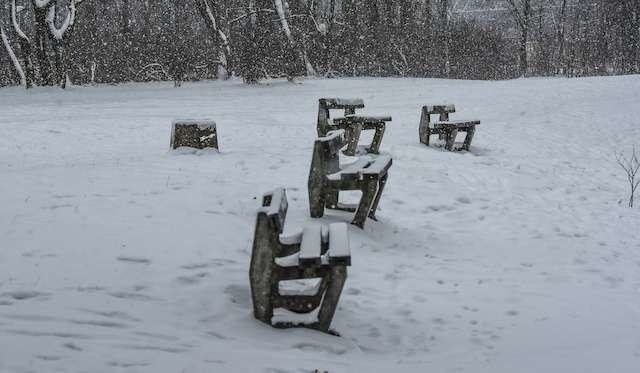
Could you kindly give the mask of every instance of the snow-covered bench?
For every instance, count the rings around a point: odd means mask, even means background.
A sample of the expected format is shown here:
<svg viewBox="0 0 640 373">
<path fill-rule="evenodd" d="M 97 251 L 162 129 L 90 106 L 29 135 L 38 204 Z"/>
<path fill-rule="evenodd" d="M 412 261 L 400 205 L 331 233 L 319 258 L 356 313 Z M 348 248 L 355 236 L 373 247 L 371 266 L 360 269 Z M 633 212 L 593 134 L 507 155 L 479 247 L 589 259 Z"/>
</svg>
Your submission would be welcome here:
<svg viewBox="0 0 640 373">
<path fill-rule="evenodd" d="M 428 146 L 430 141 L 430 136 L 434 135 L 438 135 L 441 140 L 446 140 L 445 149 L 449 150 L 453 150 L 455 142 L 458 132 L 466 132 L 466 136 L 462 148 L 464 150 L 469 150 L 475 132 L 476 126 L 480 124 L 480 120 L 458 120 L 454 121 L 449 119 L 449 114 L 456 112 L 455 105 L 434 105 L 432 106 L 423 106 L 419 129 L 420 142 Z M 431 122 L 430 115 L 439 114 L 439 121 Z"/>
<path fill-rule="evenodd" d="M 282 328 L 301 326 L 328 332 L 347 276 L 347 266 L 351 266 L 351 258 L 347 223 L 335 223 L 328 226 L 312 225 L 305 227 L 301 232 L 289 237 L 282 236 L 288 207 L 285 190 L 280 188 L 263 196 L 262 206 L 257 214 L 250 269 L 250 279 L 254 313 L 256 318 L 275 327 Z"/>
<path fill-rule="evenodd" d="M 185 120 L 176 120 L 172 122 L 171 143 L 171 148 L 176 149 L 180 147 L 189 147 L 197 149 L 214 148 L 219 150 L 218 143 L 217 127 L 215 122 L 213 120 L 203 119 L 201 120 L 191 119 Z"/>
<path fill-rule="evenodd" d="M 340 164 L 340 150 L 345 146 L 344 130 L 330 132 L 327 136 L 319 138 L 315 141 L 308 183 L 309 200 L 311 217 L 318 218 L 324 216 L 324 208 L 355 212 L 355 217 L 351 223 L 363 229 L 367 216 L 375 220 L 375 213 L 388 177 L 388 170 L 392 164 L 392 159 L 387 154 L 374 157 L 366 155 L 354 158 L 354 162 L 347 164 Z M 354 205 L 348 205 L 339 202 L 339 191 L 357 190 L 362 191 L 360 202 Z"/>
<path fill-rule="evenodd" d="M 358 141 L 363 130 L 374 130 L 375 132 L 373 139 L 370 145 L 363 148 L 363 153 L 369 153 L 378 154 L 379 150 L 386 127 L 386 123 L 392 121 L 392 117 L 388 116 L 364 116 L 355 114 L 355 110 L 364 108 L 364 101 L 360 99 L 328 98 L 323 98 L 319 100 L 318 122 L 317 127 L 318 136 L 322 137 L 326 136 L 328 132 L 335 130 L 342 129 L 346 130 L 347 147 L 343 152 L 348 155 L 355 155 L 358 151 Z M 335 109 L 344 110 L 344 116 L 333 119 L 330 116 L 330 111 Z"/>
</svg>

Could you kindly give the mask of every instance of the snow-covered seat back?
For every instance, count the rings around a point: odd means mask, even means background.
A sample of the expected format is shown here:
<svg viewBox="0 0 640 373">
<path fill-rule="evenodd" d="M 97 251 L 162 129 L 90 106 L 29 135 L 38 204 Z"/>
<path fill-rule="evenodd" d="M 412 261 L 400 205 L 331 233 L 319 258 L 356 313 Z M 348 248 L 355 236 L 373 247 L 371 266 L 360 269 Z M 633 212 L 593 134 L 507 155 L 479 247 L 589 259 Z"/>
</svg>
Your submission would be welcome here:
<svg viewBox="0 0 640 373">
<path fill-rule="evenodd" d="M 331 121 L 330 110 L 344 110 L 344 116 L 356 114 L 356 109 L 361 109 L 365 107 L 363 100 L 358 98 L 321 98 L 319 101 L 317 128 L 318 136 L 325 136 L 331 129 Z"/>
</svg>

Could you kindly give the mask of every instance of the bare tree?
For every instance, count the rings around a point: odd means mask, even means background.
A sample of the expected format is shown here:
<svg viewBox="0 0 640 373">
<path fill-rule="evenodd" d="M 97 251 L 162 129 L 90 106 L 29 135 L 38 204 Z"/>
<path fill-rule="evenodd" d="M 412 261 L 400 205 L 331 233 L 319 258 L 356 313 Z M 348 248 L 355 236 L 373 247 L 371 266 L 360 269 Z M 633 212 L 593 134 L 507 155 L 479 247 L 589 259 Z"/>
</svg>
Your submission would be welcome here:
<svg viewBox="0 0 640 373">
<path fill-rule="evenodd" d="M 29 89 L 34 82 L 43 85 L 53 85 L 58 84 L 64 89 L 67 81 L 68 57 L 66 51 L 68 41 L 74 27 L 76 16 L 77 6 L 85 0 L 31 0 L 31 8 L 33 12 L 33 23 L 29 29 L 33 30 L 34 36 L 30 38 L 22 28 L 20 13 L 27 8 L 23 5 L 18 5 L 16 0 L 11 0 L 11 18 L 13 30 L 19 40 L 24 68 L 14 53 L 12 59 L 21 77 L 22 84 Z M 3 42 L 8 51 L 12 49 L 3 29 Z M 34 49 L 37 62 L 37 68 L 34 67 L 33 58 Z"/>
<path fill-rule="evenodd" d="M 640 160 L 637 155 L 635 147 L 634 147 L 630 156 L 626 157 L 621 153 L 616 153 L 616 159 L 621 168 L 625 171 L 630 186 L 630 190 L 629 207 L 633 208 L 634 204 L 634 199 L 636 191 L 640 185 L 640 179 L 638 173 L 640 170 Z"/>
<path fill-rule="evenodd" d="M 520 64 L 520 70 L 521 76 L 526 76 L 528 73 L 528 41 L 530 29 L 530 24 L 532 12 L 532 7 L 531 0 L 507 0 L 515 20 L 520 32 L 519 56 Z"/>
<path fill-rule="evenodd" d="M 227 79 L 233 72 L 233 71 L 230 65 L 231 57 L 231 44 L 229 38 L 229 34 L 228 30 L 225 30 L 224 24 L 226 24 L 221 8 L 217 0 L 196 0 L 196 3 L 201 14 L 213 36 L 214 40 L 216 41 L 219 53 L 218 70 L 218 78 Z"/>
<path fill-rule="evenodd" d="M 295 51 L 303 62 L 305 66 L 307 76 L 312 76 L 316 75 L 315 70 L 310 61 L 305 50 L 294 38 L 289 25 L 289 20 L 290 16 L 289 7 L 287 0 L 274 0 L 274 6 L 279 18 L 282 31 L 285 35 L 290 48 Z"/>
<path fill-rule="evenodd" d="M 20 78 L 20 84 L 27 87 L 27 79 L 23 69 L 11 45 L 7 35 L 4 29 L 0 24 L 0 40 L 2 40 L 4 46 L 12 62 L 17 73 Z"/>
</svg>

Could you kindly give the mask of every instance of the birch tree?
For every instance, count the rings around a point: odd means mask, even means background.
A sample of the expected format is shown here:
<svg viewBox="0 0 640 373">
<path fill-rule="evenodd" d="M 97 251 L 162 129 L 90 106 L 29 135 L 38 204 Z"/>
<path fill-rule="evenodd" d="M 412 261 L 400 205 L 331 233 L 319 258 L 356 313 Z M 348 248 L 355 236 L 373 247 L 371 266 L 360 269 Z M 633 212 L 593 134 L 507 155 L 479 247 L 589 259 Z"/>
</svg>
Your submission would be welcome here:
<svg viewBox="0 0 640 373">
<path fill-rule="evenodd" d="M 229 39 L 228 25 L 225 30 L 226 19 L 223 15 L 221 6 L 218 0 L 196 0 L 198 9 L 211 33 L 218 49 L 218 78 L 226 79 L 232 75 L 233 70 L 230 64 L 232 57 L 231 43 Z"/>
<path fill-rule="evenodd" d="M 303 62 L 305 66 L 307 76 L 315 76 L 316 74 L 315 70 L 310 61 L 305 50 L 294 38 L 291 30 L 289 26 L 289 16 L 290 18 L 289 6 L 287 0 L 274 0 L 274 4 L 280 23 L 282 31 L 286 37 L 289 46 L 299 57 Z"/>
<path fill-rule="evenodd" d="M 20 84 L 28 88 L 26 76 L 22 67 L 12 47 L 8 37 L 2 25 L 0 25 L 0 38 L 7 52 L 14 67 L 16 72 L 20 79 Z"/>
</svg>

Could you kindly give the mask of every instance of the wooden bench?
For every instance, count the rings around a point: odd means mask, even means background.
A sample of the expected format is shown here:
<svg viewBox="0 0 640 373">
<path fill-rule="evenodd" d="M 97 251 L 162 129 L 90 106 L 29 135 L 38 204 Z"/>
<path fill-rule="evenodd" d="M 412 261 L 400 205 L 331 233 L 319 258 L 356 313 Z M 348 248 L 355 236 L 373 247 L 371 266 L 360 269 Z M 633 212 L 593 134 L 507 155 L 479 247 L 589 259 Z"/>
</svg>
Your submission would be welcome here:
<svg viewBox="0 0 640 373">
<path fill-rule="evenodd" d="M 170 149 L 176 149 L 180 147 L 189 147 L 197 149 L 213 148 L 219 151 L 217 129 L 216 123 L 212 120 L 202 119 L 204 120 L 174 120 L 172 125 Z"/>
<path fill-rule="evenodd" d="M 388 116 L 366 116 L 356 115 L 355 111 L 364 107 L 363 99 L 326 98 L 321 98 L 319 104 L 317 130 L 319 137 L 324 137 L 331 131 L 342 129 L 346 130 L 347 148 L 343 151 L 347 155 L 355 155 L 358 151 L 358 144 L 362 130 L 374 130 L 375 132 L 373 139 L 370 145 L 363 148 L 361 153 L 369 153 L 378 154 L 379 150 L 386 127 L 386 123 L 392 121 L 392 117 Z M 330 110 L 344 110 L 344 116 L 333 119 L 331 119 Z"/>
<path fill-rule="evenodd" d="M 347 223 L 335 223 L 328 226 L 315 225 L 307 226 L 300 232 L 289 237 L 282 237 L 288 206 L 285 190 L 281 188 L 264 195 L 262 205 L 257 214 L 250 269 L 250 279 L 254 313 L 257 319 L 278 328 L 305 327 L 328 332 L 347 276 L 347 266 L 351 266 L 351 257 Z"/>
<path fill-rule="evenodd" d="M 352 164 L 340 165 L 339 151 L 345 146 L 344 130 L 331 132 L 325 137 L 320 138 L 315 141 L 312 160 L 308 182 L 308 187 L 310 210 L 311 217 L 318 218 L 324 216 L 324 208 L 355 212 L 355 217 L 351 223 L 363 229 L 367 216 L 375 220 L 375 215 L 383 190 L 388 178 L 388 171 L 392 164 L 392 158 L 386 155 L 381 155 L 376 157 L 364 156 L 359 157 Z M 339 191 L 351 191 L 354 190 L 363 191 L 358 205 L 347 205 L 339 202 Z"/>
<path fill-rule="evenodd" d="M 331 131 L 338 129 L 334 125 L 330 114 L 331 110 L 344 110 L 344 116 L 353 115 L 355 114 L 357 109 L 361 109 L 365 107 L 363 99 L 353 98 L 319 98 L 319 104 L 317 124 L 317 129 L 318 137 L 324 137 Z"/>
<path fill-rule="evenodd" d="M 466 132 L 466 137 L 461 150 L 469 150 L 473 138 L 475 133 L 475 127 L 480 124 L 480 120 L 461 120 L 453 121 L 449 119 L 449 114 L 456 112 L 455 105 L 436 105 L 434 106 L 423 106 L 419 129 L 419 134 L 420 142 L 428 146 L 430 141 L 430 136 L 434 135 L 438 135 L 441 140 L 445 140 L 445 149 L 449 150 L 453 150 L 455 142 L 458 132 Z M 430 116 L 435 114 L 439 114 L 439 121 L 431 123 Z"/>
</svg>

